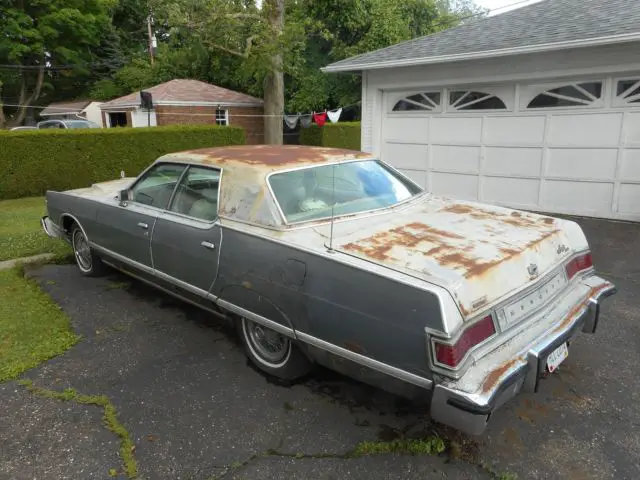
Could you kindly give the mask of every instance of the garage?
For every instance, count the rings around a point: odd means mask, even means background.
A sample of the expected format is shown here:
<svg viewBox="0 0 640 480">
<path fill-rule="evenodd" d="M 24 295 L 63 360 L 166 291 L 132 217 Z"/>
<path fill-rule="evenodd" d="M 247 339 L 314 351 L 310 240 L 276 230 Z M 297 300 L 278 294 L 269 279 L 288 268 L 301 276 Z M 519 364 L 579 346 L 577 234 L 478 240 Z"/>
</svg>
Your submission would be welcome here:
<svg viewBox="0 0 640 480">
<path fill-rule="evenodd" d="M 429 88 L 401 92 L 385 91 L 381 156 L 433 193 L 533 210 L 613 218 L 631 218 L 640 211 L 640 143 L 640 75 L 636 78 L 578 79 L 547 84 L 525 83 L 444 88 Z"/>
<path fill-rule="evenodd" d="M 628 16 L 640 19 L 640 4 L 613 0 L 597 11 L 584 6 L 594 2 L 562 1 L 542 2 L 326 66 L 326 72 L 357 72 L 362 75 L 362 149 L 378 155 L 435 194 L 542 212 L 640 221 L 640 23 L 630 24 Z M 597 19 L 606 9 L 612 23 L 604 26 Z M 583 11 L 578 18 L 570 13 L 579 6 Z"/>
</svg>

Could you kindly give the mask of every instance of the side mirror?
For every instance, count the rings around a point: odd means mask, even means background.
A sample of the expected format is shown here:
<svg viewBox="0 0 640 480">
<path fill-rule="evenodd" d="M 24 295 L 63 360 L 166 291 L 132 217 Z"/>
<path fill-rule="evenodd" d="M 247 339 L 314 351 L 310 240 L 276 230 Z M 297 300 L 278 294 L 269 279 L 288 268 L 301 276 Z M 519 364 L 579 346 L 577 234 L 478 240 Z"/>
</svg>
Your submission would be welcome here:
<svg viewBox="0 0 640 480">
<path fill-rule="evenodd" d="M 129 190 L 125 189 L 126 190 L 121 190 L 118 195 L 118 199 L 121 204 L 125 204 L 129 199 Z"/>
</svg>

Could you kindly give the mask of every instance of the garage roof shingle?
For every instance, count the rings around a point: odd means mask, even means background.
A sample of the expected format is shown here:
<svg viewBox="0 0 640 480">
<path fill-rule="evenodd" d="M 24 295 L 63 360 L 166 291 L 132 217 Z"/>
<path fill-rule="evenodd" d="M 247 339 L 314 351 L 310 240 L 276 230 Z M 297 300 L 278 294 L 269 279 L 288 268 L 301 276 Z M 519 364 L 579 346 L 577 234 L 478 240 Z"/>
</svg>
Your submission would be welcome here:
<svg viewBox="0 0 640 480">
<path fill-rule="evenodd" d="M 584 43 L 599 44 L 640 39 L 640 0 L 543 0 L 543 1 L 501 14 L 472 21 L 463 25 L 333 63 L 322 70 L 329 72 L 363 70 L 403 65 L 414 65 L 459 60 L 512 53 L 525 53 L 538 50 L 568 48 Z"/>
</svg>

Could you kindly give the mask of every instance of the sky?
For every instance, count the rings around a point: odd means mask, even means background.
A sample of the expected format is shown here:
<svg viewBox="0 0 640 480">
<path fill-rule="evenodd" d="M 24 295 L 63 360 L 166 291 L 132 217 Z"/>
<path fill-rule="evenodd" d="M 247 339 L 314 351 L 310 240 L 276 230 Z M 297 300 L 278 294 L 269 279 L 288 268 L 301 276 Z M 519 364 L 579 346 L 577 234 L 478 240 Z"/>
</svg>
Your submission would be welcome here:
<svg viewBox="0 0 640 480">
<path fill-rule="evenodd" d="M 541 0 L 527 0 L 519 4 L 520 0 L 475 0 L 475 3 L 479 5 L 488 9 L 493 10 L 498 9 L 498 10 L 491 12 L 490 15 L 494 15 L 502 13 L 525 6 L 534 3 L 536 3 Z M 516 6 L 511 4 L 518 3 Z M 510 4 L 512 6 L 506 7 Z M 501 7 L 505 7 L 507 8 L 499 8 Z"/>
</svg>

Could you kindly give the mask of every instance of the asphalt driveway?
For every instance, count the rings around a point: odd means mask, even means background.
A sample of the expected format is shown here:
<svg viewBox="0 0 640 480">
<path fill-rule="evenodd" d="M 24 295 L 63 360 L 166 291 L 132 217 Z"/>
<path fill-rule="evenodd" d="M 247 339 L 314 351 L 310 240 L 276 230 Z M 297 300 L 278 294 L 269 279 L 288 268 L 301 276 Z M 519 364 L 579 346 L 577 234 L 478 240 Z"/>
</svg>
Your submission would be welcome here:
<svg viewBox="0 0 640 480">
<path fill-rule="evenodd" d="M 519 478 L 640 479 L 640 380 L 637 374 L 640 348 L 640 225 L 579 219 L 590 240 L 597 269 L 618 286 L 620 292 L 604 306 L 597 335 L 578 337 L 560 371 L 544 381 L 540 393 L 523 395 L 497 412 L 485 436 L 467 438 L 431 422 L 426 408 L 322 369 L 295 386 L 273 383 L 248 365 L 234 334 L 208 315 L 116 273 L 103 279 L 82 278 L 73 266 L 45 266 L 30 273 L 67 313 L 83 340 L 67 353 L 27 373 L 35 386 L 58 391 L 71 387 L 85 395 L 107 395 L 117 412 L 118 419 L 130 434 L 140 479 L 209 479 L 213 478 L 274 479 L 498 478 L 496 472 L 518 473 Z M 112 476 L 124 478 L 118 437 L 103 427 L 101 408 L 34 395 L 14 381 L 0 385 L 0 478 L 106 479 Z M 448 451 L 438 456 L 393 454 L 353 456 L 353 448 L 362 442 L 400 438 L 421 439 L 435 434 L 447 439 Z"/>
</svg>

